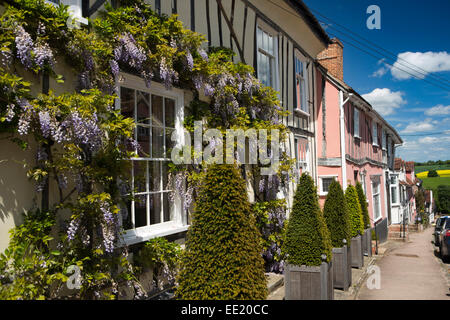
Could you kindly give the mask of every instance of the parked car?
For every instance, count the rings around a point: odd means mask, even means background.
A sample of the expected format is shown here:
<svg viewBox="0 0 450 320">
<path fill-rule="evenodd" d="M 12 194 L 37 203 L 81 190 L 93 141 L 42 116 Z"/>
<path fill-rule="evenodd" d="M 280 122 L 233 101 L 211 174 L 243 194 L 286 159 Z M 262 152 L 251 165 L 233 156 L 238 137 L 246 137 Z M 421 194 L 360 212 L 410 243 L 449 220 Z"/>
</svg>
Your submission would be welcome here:
<svg viewBox="0 0 450 320">
<path fill-rule="evenodd" d="M 441 256 L 443 260 L 448 260 L 450 257 L 450 218 L 447 218 L 441 230 L 439 238 L 439 251 Z"/>
<path fill-rule="evenodd" d="M 434 232 L 433 234 L 434 236 L 434 242 L 435 246 L 439 247 L 439 237 L 443 226 L 447 219 L 450 219 L 450 216 L 442 216 L 437 219 Z"/>
</svg>

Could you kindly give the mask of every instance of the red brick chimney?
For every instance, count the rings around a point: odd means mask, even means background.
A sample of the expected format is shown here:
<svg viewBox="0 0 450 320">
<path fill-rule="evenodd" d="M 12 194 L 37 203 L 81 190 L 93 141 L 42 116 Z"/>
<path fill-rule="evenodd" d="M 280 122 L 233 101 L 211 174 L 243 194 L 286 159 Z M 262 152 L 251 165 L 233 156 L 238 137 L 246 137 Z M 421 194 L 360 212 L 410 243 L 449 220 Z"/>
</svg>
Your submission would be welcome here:
<svg viewBox="0 0 450 320">
<path fill-rule="evenodd" d="M 336 38 L 331 39 L 332 43 L 328 46 L 329 47 L 318 54 L 317 59 L 321 65 L 322 65 L 328 70 L 331 75 L 340 80 L 343 81 L 343 45 L 341 41 Z"/>
</svg>

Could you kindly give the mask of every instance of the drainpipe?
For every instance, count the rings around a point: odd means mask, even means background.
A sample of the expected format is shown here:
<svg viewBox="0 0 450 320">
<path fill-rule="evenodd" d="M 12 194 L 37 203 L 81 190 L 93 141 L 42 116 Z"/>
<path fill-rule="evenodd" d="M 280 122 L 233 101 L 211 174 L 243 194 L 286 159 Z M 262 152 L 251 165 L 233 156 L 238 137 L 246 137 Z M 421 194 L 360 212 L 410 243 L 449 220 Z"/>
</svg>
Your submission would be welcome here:
<svg viewBox="0 0 450 320">
<path fill-rule="evenodd" d="M 344 93 L 341 89 L 339 92 L 340 112 L 340 133 L 341 155 L 341 160 L 342 178 L 342 182 L 343 190 L 345 191 L 347 187 L 347 180 L 346 163 L 345 154 L 346 156 L 345 135 L 345 124 L 344 117 L 345 115 L 344 110 L 344 106 L 348 101 L 353 94 L 349 94 L 348 98 L 344 101 L 344 96 L 343 98 Z"/>
</svg>

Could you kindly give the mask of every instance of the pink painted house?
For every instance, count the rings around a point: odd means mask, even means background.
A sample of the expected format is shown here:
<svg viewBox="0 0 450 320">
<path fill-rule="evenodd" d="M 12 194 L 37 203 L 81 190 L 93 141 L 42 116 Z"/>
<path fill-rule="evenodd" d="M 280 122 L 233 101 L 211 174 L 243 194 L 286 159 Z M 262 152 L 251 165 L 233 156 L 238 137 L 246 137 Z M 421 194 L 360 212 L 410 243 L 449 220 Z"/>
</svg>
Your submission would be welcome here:
<svg viewBox="0 0 450 320">
<path fill-rule="evenodd" d="M 390 193 L 389 182 L 390 172 L 393 168 L 395 153 L 395 146 L 402 143 L 400 136 L 374 109 L 371 105 L 354 90 L 343 81 L 343 45 L 339 40 L 333 39 L 331 45 L 318 55 L 317 74 L 317 98 L 319 102 L 316 117 L 317 134 L 318 184 L 319 196 L 322 206 L 325 200 L 329 186 L 333 179 L 337 179 L 345 190 L 349 184 L 355 185 L 357 181 L 361 182 L 367 198 L 372 227 L 376 225 L 380 240 L 387 239 L 387 229 L 390 222 Z"/>
</svg>

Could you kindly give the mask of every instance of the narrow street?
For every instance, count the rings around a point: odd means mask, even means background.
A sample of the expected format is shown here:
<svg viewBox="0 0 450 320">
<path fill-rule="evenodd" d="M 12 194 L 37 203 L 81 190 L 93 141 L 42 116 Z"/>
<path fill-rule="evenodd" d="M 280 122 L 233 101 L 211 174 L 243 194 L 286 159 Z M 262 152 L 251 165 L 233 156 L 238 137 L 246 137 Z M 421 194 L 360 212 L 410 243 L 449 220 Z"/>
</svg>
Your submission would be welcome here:
<svg viewBox="0 0 450 320">
<path fill-rule="evenodd" d="M 410 234 L 409 242 L 403 243 L 399 243 L 382 257 L 374 264 L 380 267 L 381 277 L 381 284 L 380 289 L 368 289 L 365 279 L 356 298 L 358 300 L 446 300 L 450 300 L 450 293 L 448 281 L 448 263 L 444 267 L 440 258 L 435 255 L 434 250 L 434 246 L 431 241 L 434 228 L 430 227 L 422 232 Z"/>
</svg>

